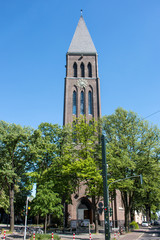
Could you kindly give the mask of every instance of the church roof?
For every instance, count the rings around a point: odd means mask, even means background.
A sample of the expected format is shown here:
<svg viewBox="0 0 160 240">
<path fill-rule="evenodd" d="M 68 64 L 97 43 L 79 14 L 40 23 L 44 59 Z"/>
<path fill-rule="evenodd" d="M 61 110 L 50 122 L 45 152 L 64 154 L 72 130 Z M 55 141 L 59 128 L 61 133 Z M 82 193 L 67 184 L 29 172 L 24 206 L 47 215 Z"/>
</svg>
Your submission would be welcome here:
<svg viewBox="0 0 160 240">
<path fill-rule="evenodd" d="M 73 37 L 70 45 L 68 51 L 68 53 L 97 53 L 96 49 L 90 35 L 84 20 L 82 16 L 81 16 L 79 20 L 78 24 Z"/>
</svg>

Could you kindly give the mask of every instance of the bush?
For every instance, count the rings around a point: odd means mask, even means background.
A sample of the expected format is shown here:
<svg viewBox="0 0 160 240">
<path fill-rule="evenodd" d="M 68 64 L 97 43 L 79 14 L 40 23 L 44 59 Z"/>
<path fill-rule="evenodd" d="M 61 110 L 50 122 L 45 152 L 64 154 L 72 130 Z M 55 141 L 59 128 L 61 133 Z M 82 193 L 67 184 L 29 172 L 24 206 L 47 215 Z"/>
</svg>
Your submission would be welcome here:
<svg viewBox="0 0 160 240">
<path fill-rule="evenodd" d="M 35 234 L 35 240 L 42 240 L 40 239 L 44 240 L 47 240 L 52 238 L 52 234 L 51 233 L 49 234 Z M 59 236 L 55 235 L 54 236 L 54 240 L 60 240 L 61 238 Z M 33 234 L 32 237 L 29 239 L 33 240 Z"/>
<path fill-rule="evenodd" d="M 137 223 L 134 221 L 133 220 L 130 224 L 130 228 L 133 229 L 139 229 L 139 227 L 138 223 Z"/>
</svg>

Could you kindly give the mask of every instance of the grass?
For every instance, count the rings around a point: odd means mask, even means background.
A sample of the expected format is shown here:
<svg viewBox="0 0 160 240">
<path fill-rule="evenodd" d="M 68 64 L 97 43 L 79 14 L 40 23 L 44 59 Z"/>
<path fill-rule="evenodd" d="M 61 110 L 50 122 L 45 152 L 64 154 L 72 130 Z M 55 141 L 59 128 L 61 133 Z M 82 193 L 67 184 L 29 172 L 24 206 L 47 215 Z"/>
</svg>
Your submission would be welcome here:
<svg viewBox="0 0 160 240">
<path fill-rule="evenodd" d="M 35 234 L 35 240 L 47 240 L 52 239 L 52 234 Z M 54 240 L 59 240 L 62 239 L 58 236 L 54 234 Z M 32 240 L 33 240 L 33 236 L 29 239 Z"/>
<path fill-rule="evenodd" d="M 9 230 L 6 230 L 6 234 L 11 234 L 14 233 Z M 1 234 L 4 234 L 4 230 L 6 229 L 2 229 L 1 232 Z"/>
</svg>

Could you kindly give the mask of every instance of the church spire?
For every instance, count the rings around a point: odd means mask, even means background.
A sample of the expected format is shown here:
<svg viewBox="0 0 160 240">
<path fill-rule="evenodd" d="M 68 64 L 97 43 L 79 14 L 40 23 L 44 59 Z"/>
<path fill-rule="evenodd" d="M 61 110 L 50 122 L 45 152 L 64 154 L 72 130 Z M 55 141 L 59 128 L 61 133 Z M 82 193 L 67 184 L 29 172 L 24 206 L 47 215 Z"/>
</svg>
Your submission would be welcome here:
<svg viewBox="0 0 160 240">
<path fill-rule="evenodd" d="M 79 20 L 78 24 L 71 42 L 70 46 L 68 50 L 68 53 L 82 53 L 80 54 L 87 53 L 92 53 L 96 54 L 97 52 L 95 47 L 88 30 L 82 15 L 82 9 L 81 11 L 81 16 Z"/>
</svg>

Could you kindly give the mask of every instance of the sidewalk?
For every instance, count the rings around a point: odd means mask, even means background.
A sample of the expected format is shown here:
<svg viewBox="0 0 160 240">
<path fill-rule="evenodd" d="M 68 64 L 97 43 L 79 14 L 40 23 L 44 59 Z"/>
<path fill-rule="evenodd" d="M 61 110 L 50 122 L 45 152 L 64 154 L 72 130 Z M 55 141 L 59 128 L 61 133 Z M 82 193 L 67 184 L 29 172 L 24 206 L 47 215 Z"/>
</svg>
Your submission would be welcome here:
<svg viewBox="0 0 160 240">
<path fill-rule="evenodd" d="M 23 240 L 24 239 L 24 235 L 16 232 L 15 232 L 11 234 L 6 234 L 5 240 L 15 240 L 13 239 L 18 240 Z M 0 234 L 0 240 L 3 239 L 4 239 L 4 235 Z M 26 239 L 30 239 L 27 235 L 26 238 Z"/>
<path fill-rule="evenodd" d="M 134 231 L 136 232 L 131 232 L 124 235 L 122 235 L 120 236 L 120 240 L 136 240 L 140 238 L 143 234 L 143 233 L 139 231 Z"/>
<path fill-rule="evenodd" d="M 136 240 L 141 236 L 144 234 L 140 231 L 135 231 L 133 232 L 128 233 L 126 234 L 117 236 L 119 235 L 116 232 L 116 236 L 113 232 L 111 235 L 111 240 L 115 239 L 118 240 Z M 92 234 L 91 237 L 92 240 L 105 240 L 105 238 L 104 234 L 100 233 L 96 234 Z M 75 235 L 75 240 L 89 240 L 89 234 L 77 234 L 79 235 Z M 61 240 L 72 240 L 73 238 L 73 234 L 58 234 L 61 238 Z"/>
<path fill-rule="evenodd" d="M 111 234 L 111 240 L 115 239 L 118 240 L 138 240 L 139 237 L 143 235 L 143 233 L 140 229 L 139 231 L 136 231 L 125 234 L 118 237 L 118 234 L 115 235 L 117 236 L 114 236 L 114 233 Z M 7 235 L 6 236 L 6 240 L 14 240 L 14 239 L 18 240 L 22 240 L 23 238 L 23 234 L 15 233 Z M 89 235 L 90 234 L 76 234 L 75 236 L 75 240 L 90 240 Z M 100 233 L 96 234 L 92 234 L 91 236 L 91 240 L 105 240 L 105 238 L 104 234 Z M 56 234 L 59 235 L 61 238 L 61 240 L 72 240 L 73 238 L 73 234 Z M 0 238 L 0 240 L 3 239 L 3 235 L 1 233 Z M 28 236 L 27 239 L 29 239 Z M 115 238 L 113 237 L 117 237 Z"/>
</svg>

